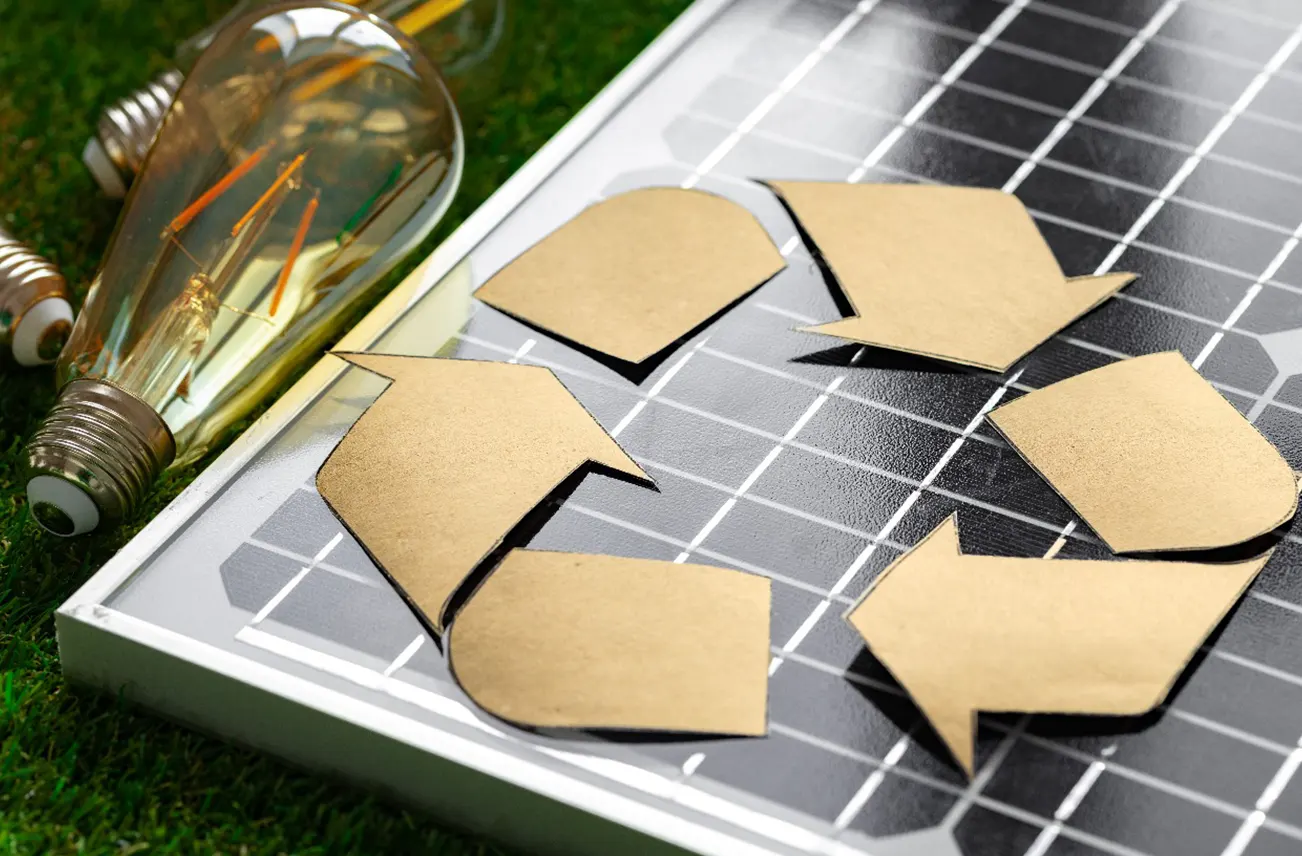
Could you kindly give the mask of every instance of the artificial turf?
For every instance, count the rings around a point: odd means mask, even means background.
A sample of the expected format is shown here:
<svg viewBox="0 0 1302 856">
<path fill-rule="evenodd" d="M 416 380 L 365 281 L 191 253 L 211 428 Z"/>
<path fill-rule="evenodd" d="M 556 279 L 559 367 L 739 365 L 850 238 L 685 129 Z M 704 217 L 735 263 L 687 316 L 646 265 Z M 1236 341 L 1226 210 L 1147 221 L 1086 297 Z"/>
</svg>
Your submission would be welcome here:
<svg viewBox="0 0 1302 856">
<path fill-rule="evenodd" d="M 0 364 L 0 853 L 324 854 L 329 853 L 472 854 L 498 851 L 402 807 L 166 722 L 117 700 L 65 685 L 60 674 L 52 612 L 220 452 L 220 446 L 195 468 L 169 473 L 140 512 L 117 528 L 66 542 L 41 534 L 29 518 L 21 475 L 22 445 L 55 397 L 51 371 L 22 371 Z M 80 302 L 109 237 L 120 206 L 100 195 L 78 157 L 100 107 L 168 67 L 174 45 L 225 12 L 230 0 L 60 0 L 0 0 L 0 215 L 5 227 L 62 267 Z M 468 129 L 468 159 L 460 196 L 444 224 L 407 266 L 426 254 L 552 135 L 687 4 L 686 0 L 512 0 L 515 22 L 504 78 L 477 128 Z"/>
</svg>

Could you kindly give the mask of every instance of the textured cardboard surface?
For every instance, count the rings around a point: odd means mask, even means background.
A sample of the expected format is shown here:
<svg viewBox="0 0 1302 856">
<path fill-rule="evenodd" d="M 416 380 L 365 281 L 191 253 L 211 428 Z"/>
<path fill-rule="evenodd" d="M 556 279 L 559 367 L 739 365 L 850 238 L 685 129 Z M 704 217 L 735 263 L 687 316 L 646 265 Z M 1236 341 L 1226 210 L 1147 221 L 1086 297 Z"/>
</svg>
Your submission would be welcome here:
<svg viewBox="0 0 1302 856">
<path fill-rule="evenodd" d="M 990 189 L 940 186 L 769 181 L 792 211 L 800 227 L 833 274 L 857 315 L 802 330 L 1002 372 L 1025 354 L 1135 278 L 1131 273 L 1066 278 L 1022 203 L 1014 196 Z"/>
<path fill-rule="evenodd" d="M 591 461 L 651 482 L 547 368 L 477 361 L 361 354 L 336 354 L 350 363 L 394 381 L 360 418 L 320 468 L 316 481 L 318 490 L 336 514 L 435 629 L 442 632 L 446 602 L 465 578 L 521 519 L 577 469 Z"/>
<path fill-rule="evenodd" d="M 991 412 L 989 420 L 1115 552 L 1212 549 L 1241 543 L 1270 532 L 1294 516 L 1298 491 L 1293 473 L 1274 447 L 1176 352 L 1166 352 L 1120 361 L 1035 391 Z"/>
<path fill-rule="evenodd" d="M 572 341 L 627 362 L 637 363 L 659 353 L 784 268 L 784 261 L 764 229 L 746 209 L 726 199 L 702 191 L 673 188 L 648 188 L 623 193 L 592 205 L 507 265 L 474 294 L 486 303 Z"/>
<path fill-rule="evenodd" d="M 1243 563 L 1223 565 L 1157 561 L 1084 561 L 961 555 L 956 515 L 943 522 L 919 544 L 886 569 L 846 617 L 866 641 L 871 651 L 906 689 L 963 768 L 971 776 L 977 711 L 1139 715 L 1160 704 L 1199 646 L 1264 566 L 1270 554 Z"/>
<path fill-rule="evenodd" d="M 537 727 L 607 728 L 745 735 L 765 734 L 769 649 L 770 582 L 763 577 L 717 567 L 595 555 L 512 550 L 458 613 L 450 631 L 449 649 L 455 678 L 477 704 L 502 719 Z"/>
</svg>

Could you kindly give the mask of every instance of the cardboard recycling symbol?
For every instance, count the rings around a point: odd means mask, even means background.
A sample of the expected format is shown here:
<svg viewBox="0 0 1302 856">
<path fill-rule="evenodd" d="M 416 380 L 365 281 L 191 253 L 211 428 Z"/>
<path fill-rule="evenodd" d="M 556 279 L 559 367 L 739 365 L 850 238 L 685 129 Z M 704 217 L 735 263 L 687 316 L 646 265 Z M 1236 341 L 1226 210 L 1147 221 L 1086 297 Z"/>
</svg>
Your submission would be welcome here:
<svg viewBox="0 0 1302 856">
<path fill-rule="evenodd" d="M 638 559 L 509 549 L 506 540 L 523 519 L 588 468 L 646 484 L 651 482 L 546 368 L 431 358 L 346 354 L 341 358 L 394 381 L 328 457 L 317 477 L 319 492 L 437 634 L 449 628 L 452 670 L 471 697 L 497 716 L 529 725 L 649 729 L 751 735 L 764 733 L 768 656 L 769 581 L 733 570 Z M 976 711 L 1142 713 L 1159 703 L 1201 642 L 1247 588 L 1270 554 L 1227 565 L 1168 561 L 1092 562 L 964 556 L 951 518 L 885 571 L 845 617 L 909 692 L 968 773 Z M 1125 360 L 1031 393 L 991 413 L 992 424 L 1116 551 L 1205 550 L 1250 541 L 1291 519 L 1298 501 L 1294 476 L 1276 450 L 1176 353 Z M 813 330 L 980 367 L 1002 369 L 1130 280 L 1129 273 L 1066 280 L 1017 199 L 985 190 L 779 182 L 779 191 L 860 315 Z M 749 212 L 707 193 L 660 188 L 627 193 L 593 206 L 521 256 L 479 291 L 484 300 L 578 344 L 632 363 L 658 354 L 781 268 L 781 258 Z M 919 242 L 939 231 L 946 238 L 921 252 Z M 526 286 L 542 281 L 546 300 L 534 300 Z"/>
</svg>

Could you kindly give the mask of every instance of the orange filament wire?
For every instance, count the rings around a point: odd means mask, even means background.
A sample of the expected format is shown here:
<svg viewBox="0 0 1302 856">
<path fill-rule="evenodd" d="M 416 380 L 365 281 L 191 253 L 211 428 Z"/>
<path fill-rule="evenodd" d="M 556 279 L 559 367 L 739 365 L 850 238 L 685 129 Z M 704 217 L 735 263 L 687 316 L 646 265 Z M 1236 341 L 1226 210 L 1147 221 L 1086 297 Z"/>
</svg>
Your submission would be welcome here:
<svg viewBox="0 0 1302 856">
<path fill-rule="evenodd" d="M 293 99 L 298 102 L 310 100 L 325 92 L 374 63 L 381 54 L 374 52 L 370 54 L 351 58 L 323 72 L 293 91 Z"/>
<path fill-rule="evenodd" d="M 302 215 L 285 263 L 280 274 L 270 305 L 269 314 L 274 317 L 277 312 L 284 292 L 286 288 L 294 265 L 300 253 L 308 231 L 319 204 L 319 195 L 315 195 L 306 205 Z"/>
<path fill-rule="evenodd" d="M 265 144 L 248 156 L 186 208 L 170 222 L 167 228 L 170 233 L 175 234 L 185 227 L 200 213 L 261 161 L 273 145 L 269 142 Z"/>
<path fill-rule="evenodd" d="M 394 24 L 400 31 L 409 36 L 415 35 L 466 5 L 469 0 L 427 0 L 421 6 L 398 19 Z M 276 35 L 269 34 L 262 37 L 255 45 L 255 51 L 260 54 L 268 52 L 280 43 Z"/>
<path fill-rule="evenodd" d="M 396 28 L 408 36 L 413 36 L 465 6 L 468 0 L 428 0 L 423 5 L 399 18 L 395 23 Z"/>
<path fill-rule="evenodd" d="M 246 213 L 236 222 L 231 231 L 231 237 L 235 236 L 274 194 L 292 175 L 303 163 L 308 154 L 304 152 L 294 159 Z"/>
<path fill-rule="evenodd" d="M 386 54 L 382 51 L 374 51 L 369 54 L 352 58 L 322 73 L 295 91 L 293 96 L 296 101 L 304 101 L 313 98 L 375 63 L 378 58 Z M 462 8 L 469 0 L 428 0 L 424 4 L 398 19 L 394 25 L 406 35 L 413 36 Z"/>
</svg>

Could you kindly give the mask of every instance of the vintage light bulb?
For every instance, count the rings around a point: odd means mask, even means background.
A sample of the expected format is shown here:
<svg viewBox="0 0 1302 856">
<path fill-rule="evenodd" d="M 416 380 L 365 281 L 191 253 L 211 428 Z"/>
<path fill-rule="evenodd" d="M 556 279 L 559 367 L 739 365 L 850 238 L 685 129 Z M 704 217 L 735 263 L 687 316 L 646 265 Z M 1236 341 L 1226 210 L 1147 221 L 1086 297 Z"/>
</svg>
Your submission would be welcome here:
<svg viewBox="0 0 1302 856">
<path fill-rule="evenodd" d="M 62 388 L 55 405 L 28 445 L 28 496 L 36 520 L 56 534 L 76 534 L 131 511 L 162 468 L 195 460 L 225 428 L 244 415 L 304 358 L 317 352 L 376 281 L 428 234 L 448 206 L 461 175 L 464 140 L 451 98 L 434 67 L 406 37 L 379 18 L 328 0 L 258 9 L 231 23 L 215 38 L 180 88 L 129 196 L 106 255 L 57 368 Z"/>
<path fill-rule="evenodd" d="M 439 66 L 459 107 L 464 122 L 496 89 L 506 52 L 503 47 L 509 28 L 508 0 L 362 0 L 351 5 L 387 20 L 407 35 Z M 240 0 L 222 19 L 181 44 L 175 56 L 177 67 L 161 74 L 143 88 L 105 108 L 98 121 L 95 135 L 89 139 L 83 151 L 83 160 L 106 196 L 122 198 L 142 163 L 164 114 L 182 81 L 199 56 L 223 27 L 252 9 L 267 6 L 270 0 Z"/>
<path fill-rule="evenodd" d="M 68 337 L 72 324 L 72 311 L 67 299 L 66 281 L 58 269 L 0 228 L 0 365 L 10 360 L 22 366 L 34 366 L 53 362 Z"/>
</svg>

